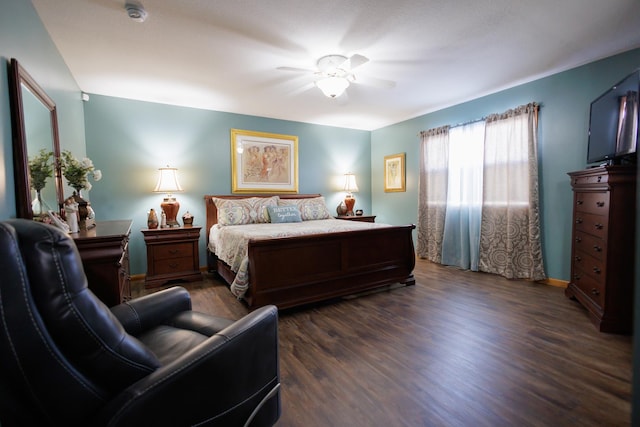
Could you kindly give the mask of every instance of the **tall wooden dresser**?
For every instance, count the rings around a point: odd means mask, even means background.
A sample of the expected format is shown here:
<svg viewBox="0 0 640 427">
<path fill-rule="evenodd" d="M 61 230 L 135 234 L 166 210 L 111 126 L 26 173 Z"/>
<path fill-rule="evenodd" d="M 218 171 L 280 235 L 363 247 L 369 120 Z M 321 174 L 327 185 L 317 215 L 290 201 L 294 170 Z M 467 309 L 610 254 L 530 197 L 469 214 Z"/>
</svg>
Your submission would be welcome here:
<svg viewBox="0 0 640 427">
<path fill-rule="evenodd" d="M 570 282 L 565 292 L 565 296 L 577 299 L 588 311 L 589 317 L 600 332 L 630 333 L 632 329 L 633 312 L 634 262 L 636 171 L 635 166 L 602 166 L 600 167 L 569 173 L 574 196 L 571 277 Z"/>
<path fill-rule="evenodd" d="M 96 227 L 71 234 L 80 254 L 90 290 L 103 302 L 110 307 L 118 304 L 131 298 L 128 245 L 132 222 L 131 220 L 116 220 L 114 221 L 98 221 Z"/>
</svg>

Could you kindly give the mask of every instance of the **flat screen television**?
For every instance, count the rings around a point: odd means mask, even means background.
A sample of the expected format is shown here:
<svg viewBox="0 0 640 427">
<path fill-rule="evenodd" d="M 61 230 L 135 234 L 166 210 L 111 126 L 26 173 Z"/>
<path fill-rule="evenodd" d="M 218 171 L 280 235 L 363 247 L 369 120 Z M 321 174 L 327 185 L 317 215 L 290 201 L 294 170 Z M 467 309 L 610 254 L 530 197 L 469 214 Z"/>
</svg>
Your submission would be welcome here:
<svg viewBox="0 0 640 427">
<path fill-rule="evenodd" d="M 635 163 L 635 155 L 638 138 L 638 123 L 639 119 L 638 102 L 638 95 L 640 91 L 640 68 L 612 87 L 592 102 L 590 108 L 589 134 L 588 145 L 587 163 L 592 164 L 596 163 L 605 164 Z"/>
</svg>

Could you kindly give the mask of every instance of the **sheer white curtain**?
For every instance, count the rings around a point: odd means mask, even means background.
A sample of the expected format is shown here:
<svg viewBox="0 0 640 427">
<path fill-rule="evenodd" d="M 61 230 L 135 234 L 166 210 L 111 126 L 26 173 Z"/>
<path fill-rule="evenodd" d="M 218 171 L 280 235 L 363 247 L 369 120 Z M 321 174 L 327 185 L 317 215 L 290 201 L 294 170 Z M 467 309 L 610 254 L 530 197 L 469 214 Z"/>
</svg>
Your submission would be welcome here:
<svg viewBox="0 0 640 427">
<path fill-rule="evenodd" d="M 538 280 L 545 278 L 541 247 L 539 214 L 537 152 L 537 104 L 533 103 L 490 117 L 486 120 L 452 128 L 444 127 L 421 132 L 421 148 L 417 237 L 417 256 L 439 263 L 498 274 L 511 278 L 527 278 Z"/>
<path fill-rule="evenodd" d="M 450 129 L 449 134 L 448 178 L 446 212 L 442 248 L 442 264 L 451 265 L 465 269 L 478 270 L 478 259 L 482 205 L 483 171 L 483 155 L 485 122 L 481 121 L 460 126 Z"/>
<path fill-rule="evenodd" d="M 437 263 L 441 263 L 441 253 L 447 198 L 447 176 L 448 162 L 449 126 L 421 132 L 421 144 L 418 215 L 417 236 L 417 244 L 416 251 L 418 256 Z"/>
</svg>

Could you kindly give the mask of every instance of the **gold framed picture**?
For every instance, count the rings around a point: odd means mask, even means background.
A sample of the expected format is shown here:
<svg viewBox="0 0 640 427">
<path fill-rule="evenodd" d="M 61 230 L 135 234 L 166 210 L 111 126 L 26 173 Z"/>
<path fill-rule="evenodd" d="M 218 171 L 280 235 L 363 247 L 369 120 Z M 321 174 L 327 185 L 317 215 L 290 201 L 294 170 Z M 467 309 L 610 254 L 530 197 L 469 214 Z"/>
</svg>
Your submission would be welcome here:
<svg viewBox="0 0 640 427">
<path fill-rule="evenodd" d="M 389 155 L 384 157 L 384 192 L 405 192 L 405 153 L 400 153 L 398 154 Z"/>
<path fill-rule="evenodd" d="M 231 129 L 232 193 L 298 193 L 298 152 L 297 148 L 298 136 L 275 134 L 244 130 Z"/>
</svg>

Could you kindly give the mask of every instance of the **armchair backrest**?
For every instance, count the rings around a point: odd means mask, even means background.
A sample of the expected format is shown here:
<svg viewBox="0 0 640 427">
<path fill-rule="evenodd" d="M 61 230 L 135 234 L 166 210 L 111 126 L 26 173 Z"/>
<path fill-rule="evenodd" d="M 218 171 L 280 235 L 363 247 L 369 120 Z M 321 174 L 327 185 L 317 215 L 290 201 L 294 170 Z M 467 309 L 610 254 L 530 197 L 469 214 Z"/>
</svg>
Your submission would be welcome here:
<svg viewBox="0 0 640 427">
<path fill-rule="evenodd" d="M 73 241 L 63 232 L 52 226 L 28 220 L 17 219 L 0 222 L 0 350 L 0 410 L 4 415 L 13 412 L 24 422 L 26 416 L 31 417 L 35 424 L 48 424 L 57 419 L 65 419 L 72 425 L 98 409 L 114 394 L 157 369 L 159 365 L 157 358 L 135 338 L 127 334 L 108 308 L 89 290 L 79 254 Z"/>
</svg>

